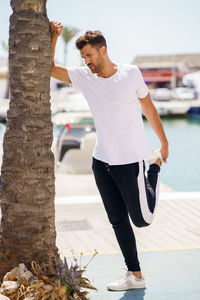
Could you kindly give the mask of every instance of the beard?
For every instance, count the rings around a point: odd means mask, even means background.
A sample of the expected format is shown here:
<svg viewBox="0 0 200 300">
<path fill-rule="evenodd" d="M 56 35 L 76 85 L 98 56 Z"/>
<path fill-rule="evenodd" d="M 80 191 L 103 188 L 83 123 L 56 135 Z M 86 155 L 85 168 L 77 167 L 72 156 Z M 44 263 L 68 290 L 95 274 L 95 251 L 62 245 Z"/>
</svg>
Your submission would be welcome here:
<svg viewBox="0 0 200 300">
<path fill-rule="evenodd" d="M 99 73 L 102 69 L 102 67 L 98 65 L 90 64 L 88 66 L 92 73 Z"/>
<path fill-rule="evenodd" d="M 94 63 L 90 63 L 86 66 L 88 66 L 92 73 L 97 73 L 97 74 L 101 72 L 104 67 L 104 61 L 101 56 L 100 58 L 99 56 L 99 61 L 97 63 L 93 64 Z"/>
</svg>

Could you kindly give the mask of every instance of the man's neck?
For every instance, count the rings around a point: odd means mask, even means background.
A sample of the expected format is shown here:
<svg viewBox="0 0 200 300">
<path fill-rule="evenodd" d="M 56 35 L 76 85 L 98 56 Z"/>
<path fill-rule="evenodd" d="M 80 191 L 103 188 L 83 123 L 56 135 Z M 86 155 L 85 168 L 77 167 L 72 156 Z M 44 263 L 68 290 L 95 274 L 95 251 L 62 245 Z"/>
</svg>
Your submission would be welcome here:
<svg viewBox="0 0 200 300">
<path fill-rule="evenodd" d="M 109 60 L 106 64 L 105 62 L 105 67 L 98 73 L 96 74 L 100 77 L 106 78 L 110 77 L 116 73 L 118 68 L 116 64 L 113 63 Z"/>
</svg>

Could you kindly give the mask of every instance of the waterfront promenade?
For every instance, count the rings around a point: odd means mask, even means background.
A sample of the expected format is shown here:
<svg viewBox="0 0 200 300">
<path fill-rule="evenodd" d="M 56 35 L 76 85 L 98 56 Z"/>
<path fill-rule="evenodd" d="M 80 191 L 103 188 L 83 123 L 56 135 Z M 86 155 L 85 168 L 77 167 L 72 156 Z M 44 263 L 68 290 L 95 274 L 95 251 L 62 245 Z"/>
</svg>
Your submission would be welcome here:
<svg viewBox="0 0 200 300">
<path fill-rule="evenodd" d="M 200 192 L 191 192 L 183 193 L 174 191 L 161 183 L 161 187 L 156 216 L 154 222 L 149 227 L 143 228 L 137 228 L 133 226 L 136 237 L 141 265 L 145 275 L 147 284 L 147 288 L 143 290 L 123 292 L 109 292 L 105 289 L 107 283 L 114 280 L 123 274 L 125 265 L 118 246 L 111 226 L 108 220 L 93 180 L 93 175 L 67 175 L 57 174 L 56 179 L 56 211 L 57 245 L 60 251 L 61 256 L 67 256 L 70 261 L 72 257 L 71 249 L 77 256 L 81 252 L 85 254 L 84 260 L 88 261 L 96 249 L 99 253 L 94 259 L 88 267 L 87 276 L 98 289 L 98 292 L 91 292 L 91 300 L 105 300 L 109 299 L 122 300 L 134 299 L 139 300 L 177 300 L 179 297 L 182 300 L 200 300 Z"/>
<path fill-rule="evenodd" d="M 107 291 L 106 284 L 122 276 L 125 272 L 125 265 L 117 243 L 111 226 L 108 220 L 102 203 L 94 182 L 93 175 L 68 175 L 56 173 L 56 196 L 55 201 L 57 238 L 56 243 L 62 258 L 66 256 L 69 263 L 73 261 L 72 250 L 78 259 L 81 252 L 84 254 L 82 261 L 82 267 L 89 261 L 96 249 L 98 254 L 89 265 L 85 275 L 98 290 L 90 292 L 90 300 L 200 300 L 200 192 L 177 192 L 165 185 L 161 183 L 159 199 L 156 216 L 153 222 L 149 227 L 141 228 L 133 227 L 136 237 L 139 254 L 142 270 L 146 279 L 146 289 L 134 290 L 119 292 L 115 292 Z"/>
</svg>

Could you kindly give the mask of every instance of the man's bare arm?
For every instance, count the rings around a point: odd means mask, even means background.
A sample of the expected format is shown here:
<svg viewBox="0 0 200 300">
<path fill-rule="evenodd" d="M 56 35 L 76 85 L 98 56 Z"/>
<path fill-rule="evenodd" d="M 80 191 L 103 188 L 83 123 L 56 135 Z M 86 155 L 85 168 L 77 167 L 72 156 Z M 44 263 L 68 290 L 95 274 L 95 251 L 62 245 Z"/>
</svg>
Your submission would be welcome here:
<svg viewBox="0 0 200 300">
<path fill-rule="evenodd" d="M 153 103 L 151 100 L 149 93 L 148 94 L 147 96 L 143 98 L 139 98 L 139 99 L 143 113 L 147 119 L 149 123 L 155 132 L 159 139 L 161 143 L 161 152 L 163 159 L 163 160 L 166 164 L 167 160 L 168 154 L 168 141 L 165 134 L 161 120 Z"/>
<path fill-rule="evenodd" d="M 71 83 L 71 81 L 66 68 L 62 66 L 56 65 L 55 64 L 54 60 L 56 43 L 58 38 L 62 31 L 63 27 L 60 22 L 56 22 L 52 21 L 54 22 L 50 22 L 51 30 L 51 37 L 52 61 L 51 72 L 51 76 L 61 81 Z"/>
</svg>

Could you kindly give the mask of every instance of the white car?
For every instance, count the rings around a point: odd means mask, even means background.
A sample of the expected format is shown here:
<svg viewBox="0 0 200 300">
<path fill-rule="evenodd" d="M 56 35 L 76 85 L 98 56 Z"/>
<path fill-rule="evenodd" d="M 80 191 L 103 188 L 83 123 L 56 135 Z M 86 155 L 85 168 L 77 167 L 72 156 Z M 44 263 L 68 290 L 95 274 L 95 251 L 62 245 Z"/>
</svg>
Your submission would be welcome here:
<svg viewBox="0 0 200 300">
<path fill-rule="evenodd" d="M 195 94 L 194 89 L 189 88 L 185 87 L 177 87 L 179 88 L 175 88 L 172 93 L 174 99 L 181 100 L 191 100 L 195 99 Z"/>
</svg>

